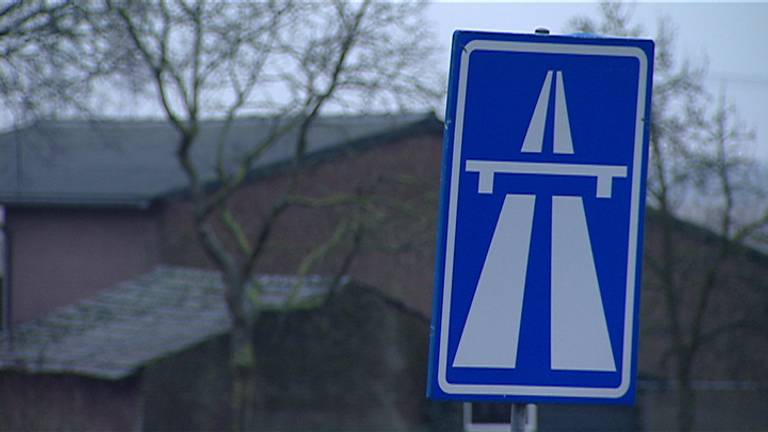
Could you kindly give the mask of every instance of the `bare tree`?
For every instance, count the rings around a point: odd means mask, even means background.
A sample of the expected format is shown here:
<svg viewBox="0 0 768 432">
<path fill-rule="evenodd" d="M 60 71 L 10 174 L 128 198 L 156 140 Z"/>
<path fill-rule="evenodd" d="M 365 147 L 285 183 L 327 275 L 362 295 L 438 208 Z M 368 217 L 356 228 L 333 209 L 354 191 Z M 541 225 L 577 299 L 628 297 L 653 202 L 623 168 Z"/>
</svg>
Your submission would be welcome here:
<svg viewBox="0 0 768 432">
<path fill-rule="evenodd" d="M 749 175 L 755 163 L 738 149 L 754 136 L 734 119 L 734 109 L 727 107 L 723 97 L 712 110 L 709 96 L 702 85 L 706 70 L 677 62 L 673 54 L 674 35 L 668 20 L 660 19 L 657 27 L 648 187 L 648 200 L 658 225 L 656 233 L 648 233 L 645 258 L 647 271 L 645 288 L 659 293 L 661 313 L 657 315 L 668 347 L 663 359 L 672 361 L 672 372 L 677 390 L 677 424 L 680 431 L 692 431 L 695 415 L 695 396 L 692 386 L 695 365 L 702 355 L 716 340 L 752 324 L 747 315 L 733 316 L 733 311 L 719 311 L 715 309 L 716 298 L 729 292 L 734 295 L 733 265 L 745 242 L 755 238 L 768 224 L 768 207 L 764 203 L 767 190 Z M 616 36 L 638 36 L 643 29 L 630 25 L 630 15 L 624 5 L 617 3 L 601 3 L 601 23 L 585 18 L 574 19 L 570 24 L 579 30 Z M 693 218 L 714 233 L 714 241 L 704 248 L 687 238 L 691 233 L 682 232 L 680 220 Z"/>
<path fill-rule="evenodd" d="M 177 158 L 187 177 L 198 240 L 213 263 L 222 273 L 226 288 L 226 301 L 233 324 L 231 335 L 231 365 L 233 373 L 232 410 L 236 429 L 244 430 L 252 423 L 255 354 L 249 339 L 261 306 L 248 298 L 258 298 L 258 287 L 249 287 L 249 280 L 265 249 L 277 219 L 293 205 L 331 206 L 347 204 L 364 209 L 359 196 L 338 196 L 311 200 L 296 196 L 295 179 L 284 195 L 276 200 L 254 235 L 249 235 L 230 207 L 231 198 L 245 182 L 247 174 L 267 151 L 288 134 L 294 139 L 294 167 L 300 166 L 307 148 L 307 136 L 313 121 L 327 106 L 340 110 L 401 108 L 439 95 L 428 71 L 431 49 L 421 16 L 422 3 L 354 2 L 341 1 L 310 3 L 284 1 L 250 2 L 167 1 L 151 2 L 107 0 L 103 8 L 95 13 L 99 33 L 123 62 L 116 70 L 136 88 L 148 91 L 159 100 L 163 113 L 178 134 Z M 244 112 L 268 113 L 274 120 L 270 128 L 243 153 L 233 156 L 227 145 L 227 135 L 235 118 Z M 214 179 L 206 178 L 190 156 L 200 136 L 201 120 L 207 116 L 223 116 L 223 126 L 220 130 Z M 334 239 L 359 231 L 360 217 L 339 228 Z M 308 268 L 314 257 L 308 257 L 303 267 Z"/>
<path fill-rule="evenodd" d="M 83 109 L 86 104 L 82 103 L 93 77 L 98 76 L 100 62 L 95 61 L 97 48 L 87 36 L 88 30 L 84 11 L 72 2 L 60 1 L 33 0 L 27 1 L 11 0 L 0 2 L 0 103 L 5 111 L 0 116 L 0 122 L 7 124 L 27 122 L 36 118 L 54 116 L 63 112 L 70 113 L 75 109 Z"/>
</svg>

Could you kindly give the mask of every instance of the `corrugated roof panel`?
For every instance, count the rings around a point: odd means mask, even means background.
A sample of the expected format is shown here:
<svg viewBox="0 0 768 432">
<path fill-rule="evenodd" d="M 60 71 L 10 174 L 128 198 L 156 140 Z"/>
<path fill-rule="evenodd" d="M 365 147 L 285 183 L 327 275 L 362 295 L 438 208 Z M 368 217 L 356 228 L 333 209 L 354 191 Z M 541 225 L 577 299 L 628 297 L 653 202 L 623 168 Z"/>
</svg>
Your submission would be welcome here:
<svg viewBox="0 0 768 432">
<path fill-rule="evenodd" d="M 228 331 L 231 324 L 224 300 L 222 279 L 217 272 L 198 269 L 160 266 L 151 272 L 116 285 L 93 298 L 60 308 L 44 318 L 21 324 L 14 329 L 12 342 L 7 336 L 0 339 L 0 369 L 12 369 L 35 373 L 72 373 L 106 379 L 119 379 L 130 375 L 148 362 L 186 348 Z M 314 276 L 303 277 L 275 275 L 260 275 L 253 279 L 263 289 L 262 301 L 268 306 L 292 307 L 286 304 L 291 298 L 299 303 L 323 296 L 328 292 L 330 279 Z"/>
</svg>

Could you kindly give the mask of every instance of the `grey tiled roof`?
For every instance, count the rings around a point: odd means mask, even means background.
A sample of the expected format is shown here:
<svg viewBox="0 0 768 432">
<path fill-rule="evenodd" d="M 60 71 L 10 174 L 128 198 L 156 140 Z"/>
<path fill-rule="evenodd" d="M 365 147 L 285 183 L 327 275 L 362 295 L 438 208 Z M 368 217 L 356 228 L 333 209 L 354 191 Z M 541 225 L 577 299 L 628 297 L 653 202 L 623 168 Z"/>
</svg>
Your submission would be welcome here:
<svg viewBox="0 0 768 432">
<path fill-rule="evenodd" d="M 219 273 L 206 270 L 160 266 L 153 271 L 117 285 L 90 299 L 60 308 L 42 319 L 27 322 L 15 327 L 12 341 L 5 335 L 0 341 L 0 370 L 9 369 L 35 373 L 70 373 L 108 379 L 119 379 L 130 375 L 146 363 L 186 348 L 229 331 L 230 321 L 223 298 L 223 285 Z M 300 277 L 276 275 L 259 275 L 253 280 L 262 287 L 261 303 L 267 307 L 287 307 L 310 304 L 327 293 L 330 280 L 316 276 Z"/>
<path fill-rule="evenodd" d="M 153 199 L 186 186 L 187 181 L 175 156 L 177 134 L 166 121 L 47 121 L 25 128 L 0 134 L 0 204 L 41 205 L 145 206 Z M 363 140 L 384 136 L 428 122 L 438 123 L 432 113 L 393 115 L 326 116 L 316 119 L 308 134 L 307 152 L 311 154 Z M 234 120 L 227 139 L 227 160 L 231 167 L 243 152 L 257 145 L 275 124 L 273 119 L 253 117 Z M 202 121 L 199 138 L 193 146 L 192 157 L 204 180 L 214 178 L 216 148 L 223 121 Z M 296 130 L 283 137 L 256 162 L 255 170 L 288 160 L 294 155 Z"/>
</svg>

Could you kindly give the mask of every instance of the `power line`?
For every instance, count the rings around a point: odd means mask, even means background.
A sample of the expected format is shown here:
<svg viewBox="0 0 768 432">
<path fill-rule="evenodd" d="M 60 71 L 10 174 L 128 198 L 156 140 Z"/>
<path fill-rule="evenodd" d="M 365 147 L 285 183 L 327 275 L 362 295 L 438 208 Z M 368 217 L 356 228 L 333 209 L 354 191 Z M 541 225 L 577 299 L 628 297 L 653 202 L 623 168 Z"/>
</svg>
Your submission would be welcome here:
<svg viewBox="0 0 768 432">
<path fill-rule="evenodd" d="M 730 73 L 713 73 L 707 75 L 705 79 L 709 81 L 714 81 L 738 84 L 752 85 L 753 86 L 768 87 L 768 77 L 757 75 Z"/>
</svg>

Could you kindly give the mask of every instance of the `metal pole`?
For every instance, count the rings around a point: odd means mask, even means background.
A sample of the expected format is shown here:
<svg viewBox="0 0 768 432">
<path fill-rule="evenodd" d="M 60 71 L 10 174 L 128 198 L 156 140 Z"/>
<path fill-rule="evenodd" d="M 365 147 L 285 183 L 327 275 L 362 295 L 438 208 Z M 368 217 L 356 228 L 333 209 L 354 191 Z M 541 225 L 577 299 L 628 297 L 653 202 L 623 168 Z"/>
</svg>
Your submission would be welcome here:
<svg viewBox="0 0 768 432">
<path fill-rule="evenodd" d="M 526 418 L 526 404 L 511 404 L 511 416 L 510 420 L 511 426 L 511 432 L 525 432 Z"/>
</svg>

